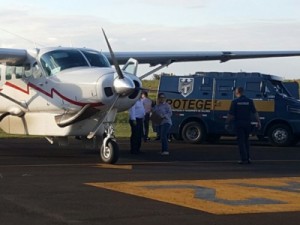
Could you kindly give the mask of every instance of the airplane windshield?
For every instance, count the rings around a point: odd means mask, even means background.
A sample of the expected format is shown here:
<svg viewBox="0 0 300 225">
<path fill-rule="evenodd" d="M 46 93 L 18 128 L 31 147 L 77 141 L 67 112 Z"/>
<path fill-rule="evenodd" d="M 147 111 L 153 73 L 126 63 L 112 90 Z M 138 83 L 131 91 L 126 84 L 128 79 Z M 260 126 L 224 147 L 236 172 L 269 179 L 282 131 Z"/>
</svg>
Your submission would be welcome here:
<svg viewBox="0 0 300 225">
<path fill-rule="evenodd" d="M 46 53 L 41 56 L 40 60 L 42 65 L 48 76 L 53 75 L 63 70 L 76 67 L 88 66 L 97 67 L 110 67 L 110 63 L 104 55 L 96 51 L 85 49 L 78 50 L 74 49 L 68 50 L 56 50 Z"/>
<path fill-rule="evenodd" d="M 100 67 L 110 67 L 110 64 L 106 57 L 102 54 L 98 52 L 90 50 L 82 50 L 81 48 L 81 51 L 87 59 L 89 62 L 91 66 Z"/>
<path fill-rule="evenodd" d="M 42 55 L 40 60 L 43 67 L 47 74 L 48 75 L 53 75 L 63 70 L 76 67 L 89 66 L 88 62 L 86 60 L 82 54 L 77 50 L 72 49 L 70 50 L 56 50 L 46 53 Z"/>
</svg>

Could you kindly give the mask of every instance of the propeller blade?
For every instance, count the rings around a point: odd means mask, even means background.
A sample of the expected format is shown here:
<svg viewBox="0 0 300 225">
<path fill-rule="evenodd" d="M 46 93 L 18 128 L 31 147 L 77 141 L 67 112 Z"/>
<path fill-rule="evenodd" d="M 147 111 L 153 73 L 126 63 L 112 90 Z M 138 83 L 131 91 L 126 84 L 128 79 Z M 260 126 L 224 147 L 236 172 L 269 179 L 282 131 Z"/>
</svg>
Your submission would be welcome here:
<svg viewBox="0 0 300 225">
<path fill-rule="evenodd" d="M 123 79 L 124 77 L 124 76 L 117 61 L 113 51 L 111 47 L 107 37 L 103 28 L 102 27 L 102 31 L 106 41 L 107 45 L 109 49 L 112 60 L 113 63 L 117 73 L 120 79 Z"/>
</svg>

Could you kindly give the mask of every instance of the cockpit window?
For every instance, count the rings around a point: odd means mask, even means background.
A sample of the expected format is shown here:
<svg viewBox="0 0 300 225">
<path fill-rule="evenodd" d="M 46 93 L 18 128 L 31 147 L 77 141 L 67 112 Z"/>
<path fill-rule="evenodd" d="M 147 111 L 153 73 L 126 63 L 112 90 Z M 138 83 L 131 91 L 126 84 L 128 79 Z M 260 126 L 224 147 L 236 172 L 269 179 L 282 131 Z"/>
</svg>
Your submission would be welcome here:
<svg viewBox="0 0 300 225">
<path fill-rule="evenodd" d="M 76 67 L 89 66 L 87 62 L 81 53 L 77 50 L 71 50 L 73 49 L 69 50 L 56 50 L 46 53 L 42 55 L 40 60 L 43 67 L 47 74 L 48 75 L 52 75 L 57 73 L 63 70 Z"/>
<path fill-rule="evenodd" d="M 110 67 L 110 64 L 106 57 L 100 53 L 95 51 L 89 50 L 81 50 L 82 52 L 89 62 L 91 66 L 98 67 Z"/>
</svg>

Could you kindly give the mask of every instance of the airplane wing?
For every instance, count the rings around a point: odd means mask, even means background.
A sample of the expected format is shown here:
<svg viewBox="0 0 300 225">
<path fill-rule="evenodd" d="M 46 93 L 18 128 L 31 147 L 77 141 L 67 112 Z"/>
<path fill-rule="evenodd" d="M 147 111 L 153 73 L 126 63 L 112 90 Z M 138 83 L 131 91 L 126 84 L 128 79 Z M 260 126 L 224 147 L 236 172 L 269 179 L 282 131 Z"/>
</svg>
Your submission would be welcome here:
<svg viewBox="0 0 300 225">
<path fill-rule="evenodd" d="M 168 52 L 160 51 L 162 52 L 114 52 L 115 56 L 117 59 L 119 64 L 124 64 L 131 58 L 135 59 L 141 64 L 149 64 L 152 66 L 168 64 L 166 65 L 176 62 L 204 61 L 218 60 L 221 62 L 225 62 L 230 60 L 243 59 L 260 58 L 283 57 L 300 56 L 300 51 L 204 51 Z M 26 60 L 28 55 L 27 50 L 23 49 L 18 49 L 0 48 L 0 63 L 15 64 L 20 64 Z M 102 52 L 108 59 L 112 64 L 111 56 L 109 52 Z"/>
<path fill-rule="evenodd" d="M 14 49 L 4 48 L 0 48 L 0 63 L 13 64 L 13 65 L 18 64 L 20 64 L 24 62 L 27 58 L 27 50 L 23 49 Z"/>
<path fill-rule="evenodd" d="M 119 64 L 125 64 L 129 58 L 133 58 L 137 60 L 141 64 L 145 63 L 154 66 L 161 64 L 170 64 L 174 62 L 179 62 L 202 61 L 207 61 L 218 60 L 221 62 L 225 62 L 230 60 L 241 59 L 262 58 L 279 57 L 283 57 L 300 56 L 300 51 L 206 51 L 188 51 L 186 52 L 115 52 L 115 56 L 117 59 Z M 109 60 L 111 63 L 111 55 L 107 52 L 102 52 Z"/>
</svg>

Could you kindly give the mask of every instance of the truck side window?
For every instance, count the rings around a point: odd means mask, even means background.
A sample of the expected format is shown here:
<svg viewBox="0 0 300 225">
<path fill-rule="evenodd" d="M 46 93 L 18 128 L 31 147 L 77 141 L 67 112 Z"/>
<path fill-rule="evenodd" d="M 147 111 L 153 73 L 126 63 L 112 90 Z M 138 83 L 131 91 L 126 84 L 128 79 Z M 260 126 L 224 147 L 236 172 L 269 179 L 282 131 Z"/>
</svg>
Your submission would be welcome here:
<svg viewBox="0 0 300 225">
<path fill-rule="evenodd" d="M 232 79 L 217 79 L 216 82 L 216 98 L 221 99 L 231 99 L 233 98 L 233 94 L 234 80 Z"/>
<path fill-rule="evenodd" d="M 249 98 L 253 98 L 253 99 L 257 98 L 261 98 L 263 97 L 263 93 L 261 93 L 260 88 L 260 82 L 246 82 L 245 88 L 246 94 Z"/>
<path fill-rule="evenodd" d="M 246 85 L 246 91 L 255 92 L 260 92 L 260 82 L 247 82 Z"/>
</svg>

